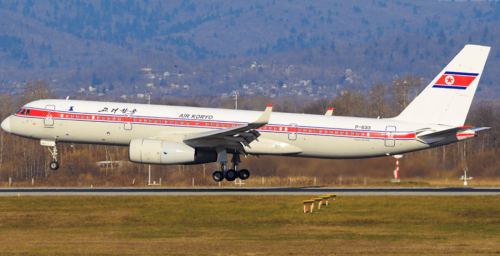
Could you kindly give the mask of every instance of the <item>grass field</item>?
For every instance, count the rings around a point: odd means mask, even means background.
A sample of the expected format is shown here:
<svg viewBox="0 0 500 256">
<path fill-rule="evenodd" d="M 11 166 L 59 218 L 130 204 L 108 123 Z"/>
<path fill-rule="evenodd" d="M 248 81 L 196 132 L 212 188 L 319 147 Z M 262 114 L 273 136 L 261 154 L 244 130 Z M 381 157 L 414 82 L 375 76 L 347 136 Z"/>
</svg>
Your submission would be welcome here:
<svg viewBox="0 0 500 256">
<path fill-rule="evenodd" d="M 131 254 L 154 255 L 166 254 L 187 255 L 280 255 L 367 254 L 426 254 L 430 255 L 455 254 L 500 254 L 500 196 L 414 197 L 344 197 L 340 195 L 331 205 L 311 214 L 303 214 L 302 200 L 310 198 L 302 196 L 254 196 L 138 197 L 28 197 L 0 198 L 0 254 L 59 254 Z"/>
</svg>

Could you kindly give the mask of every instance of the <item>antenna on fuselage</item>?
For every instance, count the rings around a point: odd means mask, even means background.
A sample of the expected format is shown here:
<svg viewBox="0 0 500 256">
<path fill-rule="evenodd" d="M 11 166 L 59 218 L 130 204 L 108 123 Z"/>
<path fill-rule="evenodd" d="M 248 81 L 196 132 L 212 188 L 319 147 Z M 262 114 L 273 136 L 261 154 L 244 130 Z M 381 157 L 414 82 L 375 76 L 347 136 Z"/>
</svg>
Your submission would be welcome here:
<svg viewBox="0 0 500 256">
<path fill-rule="evenodd" d="M 67 96 L 66 99 L 67 101 L 69 98 L 69 96 Z"/>
</svg>

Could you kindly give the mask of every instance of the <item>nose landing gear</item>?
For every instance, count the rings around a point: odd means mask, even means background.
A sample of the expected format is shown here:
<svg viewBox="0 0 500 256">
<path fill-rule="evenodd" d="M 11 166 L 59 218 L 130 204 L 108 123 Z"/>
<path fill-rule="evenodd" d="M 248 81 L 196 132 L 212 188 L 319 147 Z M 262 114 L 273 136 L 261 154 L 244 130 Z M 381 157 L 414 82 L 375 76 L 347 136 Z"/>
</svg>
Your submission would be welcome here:
<svg viewBox="0 0 500 256">
<path fill-rule="evenodd" d="M 57 170 L 59 167 L 59 163 L 57 161 L 57 148 L 55 144 L 52 146 L 52 150 L 51 151 L 49 147 L 49 151 L 51 152 L 52 156 L 53 159 L 49 165 L 50 169 L 55 170 Z"/>
</svg>

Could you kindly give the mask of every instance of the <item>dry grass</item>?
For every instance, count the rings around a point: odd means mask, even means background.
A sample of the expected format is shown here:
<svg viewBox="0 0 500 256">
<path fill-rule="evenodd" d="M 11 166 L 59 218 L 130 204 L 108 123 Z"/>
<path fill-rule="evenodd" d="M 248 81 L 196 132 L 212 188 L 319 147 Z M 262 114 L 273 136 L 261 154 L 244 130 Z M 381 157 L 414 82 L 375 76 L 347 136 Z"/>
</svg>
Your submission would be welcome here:
<svg viewBox="0 0 500 256">
<path fill-rule="evenodd" d="M 494 196 L 456 197 L 344 197 L 340 196 L 332 205 L 312 214 L 302 214 L 302 201 L 309 197 L 295 196 L 142 197 L 36 197 L 0 198 L 0 254 L 110 254 L 241 255 L 366 254 L 492 254 L 500 253 L 500 197 Z"/>
<path fill-rule="evenodd" d="M 374 178 L 362 176 L 350 177 L 335 176 L 319 178 L 310 176 L 285 176 L 281 177 L 273 176 L 269 177 L 251 176 L 248 180 L 242 181 L 245 185 L 238 185 L 234 183 L 239 181 L 231 182 L 224 181 L 220 183 L 214 182 L 210 174 L 206 174 L 208 175 L 179 172 L 170 175 L 168 178 L 164 175 L 155 175 L 151 178 L 158 183 L 160 178 L 162 178 L 162 187 L 193 187 L 193 178 L 195 187 L 305 187 L 317 186 L 326 187 L 463 187 L 463 181 L 459 180 L 458 177 L 437 179 L 428 178 L 424 179 L 420 177 L 403 179 L 401 183 L 393 183 L 387 179 Z M 30 180 L 13 181 L 10 187 L 89 187 L 92 185 L 94 187 L 147 187 L 147 176 L 125 176 L 118 173 L 110 175 L 100 175 L 94 176 L 90 174 L 78 176 L 74 182 L 66 180 L 59 182 L 56 180 L 36 180 L 32 186 Z M 467 182 L 469 187 L 500 187 L 500 178 L 487 178 L 479 177 Z M 0 182 L 0 187 L 9 187 L 9 182 Z M 135 178 L 135 185 L 131 184 Z"/>
</svg>

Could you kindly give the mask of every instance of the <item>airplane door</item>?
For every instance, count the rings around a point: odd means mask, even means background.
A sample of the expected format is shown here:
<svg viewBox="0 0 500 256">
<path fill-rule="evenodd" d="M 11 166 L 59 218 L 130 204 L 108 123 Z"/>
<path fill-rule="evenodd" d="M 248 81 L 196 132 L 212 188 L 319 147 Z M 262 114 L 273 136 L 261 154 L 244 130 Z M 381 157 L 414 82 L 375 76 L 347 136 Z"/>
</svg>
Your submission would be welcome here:
<svg viewBox="0 0 500 256">
<path fill-rule="evenodd" d="M 388 126 L 386 127 L 385 136 L 385 146 L 390 147 L 394 147 L 395 145 L 395 139 L 396 127 L 394 126 Z"/>
<path fill-rule="evenodd" d="M 288 136 L 289 140 L 293 140 L 293 141 L 297 139 L 297 124 L 290 124 L 288 128 Z"/>
<path fill-rule="evenodd" d="M 44 118 L 44 125 L 47 126 L 53 126 L 54 124 L 55 106 L 53 105 L 48 105 L 45 107 Z"/>
<path fill-rule="evenodd" d="M 124 130 L 132 130 L 132 117 L 129 115 L 128 114 L 125 118 L 124 126 Z"/>
</svg>

